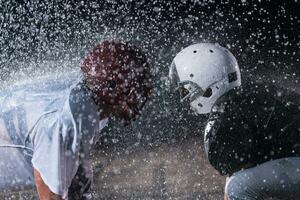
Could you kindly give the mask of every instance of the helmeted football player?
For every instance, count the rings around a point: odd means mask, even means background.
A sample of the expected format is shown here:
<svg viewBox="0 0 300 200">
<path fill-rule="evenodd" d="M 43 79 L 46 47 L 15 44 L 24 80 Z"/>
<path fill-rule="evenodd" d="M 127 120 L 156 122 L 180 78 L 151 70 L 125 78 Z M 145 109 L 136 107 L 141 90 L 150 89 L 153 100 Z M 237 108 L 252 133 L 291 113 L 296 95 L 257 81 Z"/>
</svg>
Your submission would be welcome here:
<svg viewBox="0 0 300 200">
<path fill-rule="evenodd" d="M 141 114 L 142 109 L 149 97 L 152 84 L 150 63 L 141 49 L 127 42 L 116 40 L 105 40 L 93 48 L 83 61 L 80 72 L 69 73 L 59 76 L 50 76 L 30 82 L 19 83 L 1 91 L 0 104 L 0 191 L 23 189 L 36 185 L 40 199 L 46 200 L 55 199 L 91 199 L 90 190 L 92 173 L 89 161 L 89 154 L 95 143 L 101 135 L 101 131 L 106 125 L 110 117 L 119 118 L 126 124 L 135 119 Z"/>
<path fill-rule="evenodd" d="M 269 84 L 252 81 L 246 81 L 242 84 L 240 70 L 236 59 L 229 50 L 217 44 L 205 43 L 198 43 L 185 48 L 176 55 L 170 67 L 168 81 L 173 91 L 179 91 L 181 102 L 187 102 L 192 110 L 198 114 L 210 114 L 204 133 L 205 150 L 211 165 L 223 175 L 230 175 L 226 182 L 225 193 L 225 199 L 263 199 L 271 197 L 283 199 L 298 199 L 300 195 L 300 120 L 299 94 L 291 92 L 285 89 Z"/>
</svg>

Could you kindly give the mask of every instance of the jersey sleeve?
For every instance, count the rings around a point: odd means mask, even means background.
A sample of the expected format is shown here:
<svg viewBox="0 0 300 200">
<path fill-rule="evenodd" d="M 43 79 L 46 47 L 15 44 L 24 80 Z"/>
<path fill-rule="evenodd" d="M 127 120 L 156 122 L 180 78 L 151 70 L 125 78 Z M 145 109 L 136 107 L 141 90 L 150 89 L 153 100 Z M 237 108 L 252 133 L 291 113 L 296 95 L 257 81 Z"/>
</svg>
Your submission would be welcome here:
<svg viewBox="0 0 300 200">
<path fill-rule="evenodd" d="M 80 162 L 80 144 L 80 138 L 71 119 L 68 118 L 57 113 L 50 113 L 41 119 L 35 128 L 33 141 L 34 147 L 34 151 L 32 161 L 33 167 L 40 172 L 42 178 L 45 183 L 53 193 L 66 197 L 68 189 L 71 184 L 72 180 L 76 173 Z"/>
</svg>

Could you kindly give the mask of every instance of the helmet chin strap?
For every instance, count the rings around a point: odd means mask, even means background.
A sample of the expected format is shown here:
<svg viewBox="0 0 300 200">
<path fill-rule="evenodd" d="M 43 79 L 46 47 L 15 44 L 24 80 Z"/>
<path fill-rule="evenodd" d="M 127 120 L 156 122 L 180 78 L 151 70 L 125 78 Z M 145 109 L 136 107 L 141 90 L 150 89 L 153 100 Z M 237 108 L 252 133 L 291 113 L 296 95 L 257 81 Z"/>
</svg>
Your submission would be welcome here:
<svg viewBox="0 0 300 200">
<path fill-rule="evenodd" d="M 214 104 L 208 101 L 204 102 L 203 102 L 205 97 L 199 97 L 199 98 L 190 103 L 190 105 L 193 111 L 194 111 L 199 114 L 206 114 L 210 113 L 211 109 L 213 105 Z"/>
</svg>

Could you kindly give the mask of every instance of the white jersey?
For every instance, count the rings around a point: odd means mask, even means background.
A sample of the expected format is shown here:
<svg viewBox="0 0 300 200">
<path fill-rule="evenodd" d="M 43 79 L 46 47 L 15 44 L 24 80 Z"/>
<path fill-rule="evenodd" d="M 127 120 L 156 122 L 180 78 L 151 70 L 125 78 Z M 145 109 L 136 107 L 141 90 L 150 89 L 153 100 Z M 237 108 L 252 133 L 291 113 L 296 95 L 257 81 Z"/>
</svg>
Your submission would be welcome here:
<svg viewBox="0 0 300 200">
<path fill-rule="evenodd" d="M 0 153 L 3 156 L 0 161 L 0 190 L 12 188 L 23 188 L 32 181 L 32 166 L 39 171 L 43 180 L 52 192 L 66 197 L 68 189 L 80 163 L 85 163 L 88 159 L 89 152 L 100 135 L 101 130 L 107 123 L 107 119 L 101 120 L 95 104 L 89 92 L 83 85 L 81 76 L 77 72 L 63 77 L 50 77 L 38 80 L 33 83 L 26 83 L 15 85 L 3 91 L 0 91 Z"/>
</svg>

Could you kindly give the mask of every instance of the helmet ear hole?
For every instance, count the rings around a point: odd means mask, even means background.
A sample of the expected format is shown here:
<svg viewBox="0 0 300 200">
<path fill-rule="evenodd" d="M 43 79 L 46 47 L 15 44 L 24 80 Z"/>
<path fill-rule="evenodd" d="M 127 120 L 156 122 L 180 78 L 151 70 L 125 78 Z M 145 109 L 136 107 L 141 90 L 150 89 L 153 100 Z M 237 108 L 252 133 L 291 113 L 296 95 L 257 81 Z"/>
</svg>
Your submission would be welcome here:
<svg viewBox="0 0 300 200">
<path fill-rule="evenodd" d="M 209 88 L 204 92 L 203 97 L 207 97 L 207 98 L 212 96 L 212 90 L 213 89 Z"/>
<path fill-rule="evenodd" d="M 186 97 L 189 93 L 189 90 L 183 87 L 181 87 L 180 90 L 180 94 L 181 98 L 182 98 Z"/>
</svg>

